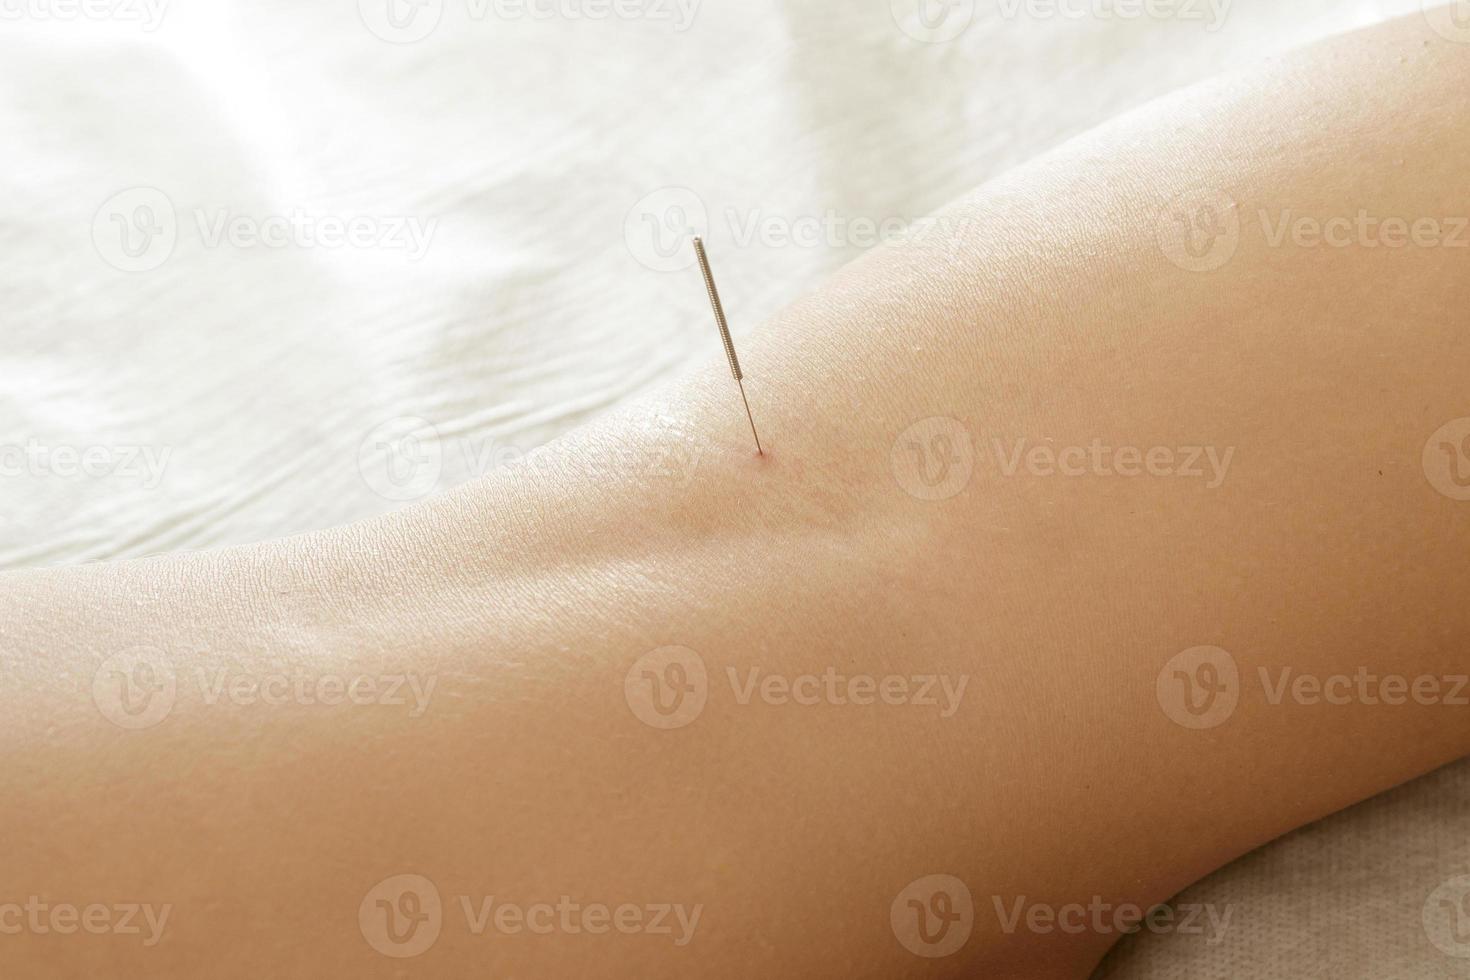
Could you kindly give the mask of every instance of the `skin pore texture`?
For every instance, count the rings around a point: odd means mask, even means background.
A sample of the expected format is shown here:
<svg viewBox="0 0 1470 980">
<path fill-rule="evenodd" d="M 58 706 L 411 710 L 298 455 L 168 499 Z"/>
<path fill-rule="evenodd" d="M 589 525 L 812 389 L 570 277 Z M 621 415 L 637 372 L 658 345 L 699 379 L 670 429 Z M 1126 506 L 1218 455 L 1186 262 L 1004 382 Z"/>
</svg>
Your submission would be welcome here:
<svg viewBox="0 0 1470 980">
<path fill-rule="evenodd" d="M 0 576 L 0 838 L 8 843 L 0 902 L 170 906 L 161 936 L 69 934 L 0 916 L 0 975 L 138 977 L 1086 977 L 1117 933 L 1006 928 L 996 906 L 1155 903 L 1272 838 L 1470 752 L 1465 709 L 1441 702 L 1270 697 L 1281 676 L 1462 675 L 1469 628 L 1470 504 L 1435 489 L 1421 456 L 1435 430 L 1470 413 L 1470 276 L 1450 218 L 1470 210 L 1470 46 L 1447 42 L 1416 17 L 1326 43 L 1150 105 L 990 183 L 944 212 L 946 235 L 873 251 L 740 343 L 748 390 L 768 453 L 756 458 L 734 385 L 718 363 L 556 442 L 517 467 L 379 520 L 249 548 Z M 894 922 L 945 908 L 904 891 L 931 874 L 963 880 L 974 904 L 967 942 L 943 958 L 911 953 Z M 382 705 L 220 696 L 223 677 L 415 678 Z M 383 954 L 382 922 L 432 912 L 373 889 L 398 875 L 422 875 L 442 902 L 432 942 L 411 958 Z M 108 663 L 131 672 L 139 659 L 174 686 L 166 717 L 131 728 L 108 716 Z M 1191 727 L 1172 692 L 1207 690 L 1217 675 L 1171 658 L 1198 647 L 1220 647 L 1238 669 L 1237 704 L 1212 727 Z M 681 727 L 657 727 L 648 701 L 682 678 L 664 647 L 690 650 L 707 671 L 702 710 Z M 1211 447 L 1193 475 L 1124 475 L 1101 447 Z M 1445 242 L 1376 247 L 1357 219 L 1438 219 Z M 500 907 L 636 905 L 622 929 L 575 914 L 496 920 Z M 1227 230 L 1222 252 L 1173 238 L 1177 215 L 1199 219 L 1209 205 Z M 868 696 L 832 677 L 910 678 L 909 698 Z M 1348 245 L 1313 243 L 1294 221 L 1351 220 Z M 1070 475 L 1050 471 L 1035 446 L 1065 449 Z M 818 677 L 784 699 L 766 678 Z M 971 468 L 963 480 L 939 468 L 945 447 Z M 922 699 L 916 677 L 943 677 Z"/>
</svg>

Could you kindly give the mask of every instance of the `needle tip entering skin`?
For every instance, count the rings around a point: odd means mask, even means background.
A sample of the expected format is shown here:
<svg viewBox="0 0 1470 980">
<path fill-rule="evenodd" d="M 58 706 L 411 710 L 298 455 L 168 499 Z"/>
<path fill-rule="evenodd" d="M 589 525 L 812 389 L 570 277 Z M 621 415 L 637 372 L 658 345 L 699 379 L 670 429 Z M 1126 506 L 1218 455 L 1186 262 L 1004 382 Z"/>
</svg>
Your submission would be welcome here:
<svg viewBox="0 0 1470 980">
<path fill-rule="evenodd" d="M 712 274 L 702 239 L 696 235 L 693 240 L 694 249 L 703 275 L 716 320 L 727 355 L 733 378 L 737 381 L 759 455 L 764 455 L 748 401 L 743 386 L 743 376 L 735 350 L 721 301 Z"/>
<path fill-rule="evenodd" d="M 763 451 L 753 419 L 747 398 L 746 397 L 742 380 L 737 379 L 737 383 L 740 389 L 742 398 L 755 442 L 757 447 L 758 455 L 763 455 Z"/>
</svg>

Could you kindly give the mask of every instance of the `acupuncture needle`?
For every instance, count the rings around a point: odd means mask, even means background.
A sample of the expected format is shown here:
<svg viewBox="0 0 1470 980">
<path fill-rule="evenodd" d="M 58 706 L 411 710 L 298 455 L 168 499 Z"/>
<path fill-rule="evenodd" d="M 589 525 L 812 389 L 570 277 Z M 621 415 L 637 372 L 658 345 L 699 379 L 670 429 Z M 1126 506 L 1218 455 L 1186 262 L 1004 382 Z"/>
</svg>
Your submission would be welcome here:
<svg viewBox="0 0 1470 980">
<path fill-rule="evenodd" d="M 723 308 L 711 270 L 704 245 L 700 237 L 694 237 L 693 243 L 707 289 L 714 314 L 727 356 L 733 377 L 739 387 L 742 399 L 759 455 L 764 455 L 743 384 L 743 376 Z"/>
</svg>

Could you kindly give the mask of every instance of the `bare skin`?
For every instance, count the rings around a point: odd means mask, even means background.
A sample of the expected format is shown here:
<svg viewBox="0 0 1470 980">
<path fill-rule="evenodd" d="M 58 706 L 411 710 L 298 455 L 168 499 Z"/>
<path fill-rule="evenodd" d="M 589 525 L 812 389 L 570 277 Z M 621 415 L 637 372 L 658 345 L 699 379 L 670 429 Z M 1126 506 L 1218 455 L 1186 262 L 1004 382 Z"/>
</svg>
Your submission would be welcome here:
<svg viewBox="0 0 1470 980">
<path fill-rule="evenodd" d="M 736 392 L 718 364 L 557 442 L 534 461 L 389 518 L 252 548 L 0 577 L 0 836 L 7 844 L 0 902 L 171 904 L 162 936 L 0 933 L 4 975 L 216 976 L 1085 977 L 1117 934 L 1003 929 L 995 902 L 1153 904 L 1269 839 L 1470 752 L 1464 709 L 1441 703 L 1271 701 L 1260 675 L 1462 674 L 1470 628 L 1470 505 L 1434 490 L 1420 456 L 1432 432 L 1470 413 L 1467 252 L 1454 247 L 1338 247 L 1269 240 L 1282 215 L 1444 218 L 1469 211 L 1470 53 L 1411 19 L 1340 39 L 1146 108 L 985 187 L 947 211 L 953 235 L 873 252 L 745 341 L 742 356 L 767 455 L 756 458 Z M 222 666 L 233 676 L 415 677 L 435 685 L 421 714 L 408 704 L 237 703 L 210 690 Z M 1222 481 L 1187 476 L 1047 475 L 1014 448 L 1085 446 L 1234 448 Z M 679 905 L 698 922 L 671 930 L 471 929 L 486 896 L 505 903 Z M 964 880 L 976 906 L 969 940 L 948 957 L 917 957 L 896 936 L 889 913 L 909 883 L 938 873 Z M 376 951 L 358 912 L 377 883 L 403 873 L 431 880 L 444 904 L 439 937 L 416 958 Z M 957 703 L 838 703 L 822 690 L 809 705 L 746 689 L 764 674 L 966 679 Z M 1240 670 L 1239 705 L 1215 728 L 1187 728 L 1166 709 L 1170 658 L 1199 645 L 1226 649 Z M 166 718 L 131 730 L 110 720 L 93 690 L 100 664 L 140 646 L 177 688 Z M 1218 269 L 1183 269 L 1158 231 L 1177 195 L 1186 215 L 1222 194 L 1238 206 L 1239 247 Z M 927 417 L 955 418 L 974 440 L 974 472 L 947 500 L 906 493 L 925 459 L 900 434 Z M 634 702 L 668 673 L 644 655 L 670 645 L 694 651 L 708 670 L 707 704 L 686 726 L 664 730 L 643 722 Z"/>
</svg>

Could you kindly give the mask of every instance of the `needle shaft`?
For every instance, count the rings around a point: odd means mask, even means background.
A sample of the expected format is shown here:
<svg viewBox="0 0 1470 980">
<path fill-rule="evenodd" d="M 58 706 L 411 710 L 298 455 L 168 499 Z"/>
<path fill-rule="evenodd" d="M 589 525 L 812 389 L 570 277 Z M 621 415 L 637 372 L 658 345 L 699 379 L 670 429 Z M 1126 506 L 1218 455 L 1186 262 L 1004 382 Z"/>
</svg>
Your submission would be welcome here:
<svg viewBox="0 0 1470 980">
<path fill-rule="evenodd" d="M 740 390 L 747 415 L 759 455 L 763 455 L 763 450 L 754 423 L 748 401 L 743 386 L 743 380 L 737 379 L 737 384 Z"/>
<path fill-rule="evenodd" d="M 697 257 L 705 282 L 716 321 L 727 356 L 733 377 L 739 387 L 743 402 L 759 454 L 764 455 L 743 385 L 743 374 L 735 350 L 724 311 L 708 260 L 705 248 L 701 238 L 695 237 L 693 242 Z"/>
</svg>

